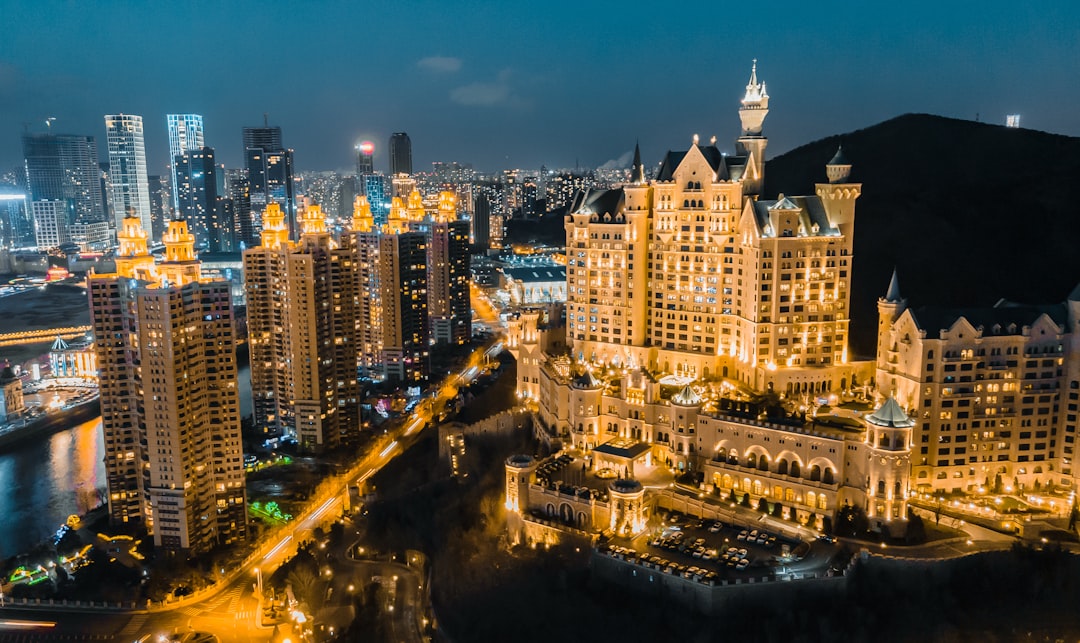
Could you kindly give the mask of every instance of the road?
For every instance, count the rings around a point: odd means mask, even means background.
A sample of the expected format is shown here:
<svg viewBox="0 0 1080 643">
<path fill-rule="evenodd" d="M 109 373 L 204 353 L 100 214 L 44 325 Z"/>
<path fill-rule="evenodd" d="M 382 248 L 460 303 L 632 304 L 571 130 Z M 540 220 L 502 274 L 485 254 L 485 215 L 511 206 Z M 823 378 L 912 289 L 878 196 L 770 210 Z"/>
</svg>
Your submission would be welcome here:
<svg viewBox="0 0 1080 643">
<path fill-rule="evenodd" d="M 458 386 L 471 382 L 486 356 L 499 341 L 495 340 L 476 349 L 459 372 L 447 376 L 434 390 L 435 394 L 416 406 L 413 412 L 381 438 L 366 456 L 325 493 L 313 500 L 295 520 L 256 550 L 249 563 L 232 571 L 213 593 L 199 601 L 169 610 L 140 614 L 97 613 L 48 613 L 32 610 L 3 610 L 3 618 L 29 623 L 16 625 L 18 631 L 8 632 L 0 629 L 0 640 L 8 640 L 8 634 L 18 637 L 10 640 L 40 641 L 71 640 L 72 632 L 80 632 L 90 623 L 101 638 L 96 640 L 135 641 L 143 636 L 192 631 L 207 631 L 216 634 L 224 642 L 269 641 L 271 629 L 258 626 L 258 602 L 253 589 L 259 569 L 265 579 L 285 561 L 295 554 L 297 543 L 305 539 L 317 527 L 336 519 L 349 486 L 362 484 L 394 458 L 408 449 L 420 433 L 457 393 Z"/>
</svg>

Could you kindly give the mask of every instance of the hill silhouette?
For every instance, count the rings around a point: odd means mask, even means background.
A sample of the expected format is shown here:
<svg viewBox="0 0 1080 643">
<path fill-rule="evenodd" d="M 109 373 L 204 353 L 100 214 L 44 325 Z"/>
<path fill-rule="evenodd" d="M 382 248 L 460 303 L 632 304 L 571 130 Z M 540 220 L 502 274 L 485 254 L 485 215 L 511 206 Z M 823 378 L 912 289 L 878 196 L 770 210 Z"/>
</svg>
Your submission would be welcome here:
<svg viewBox="0 0 1080 643">
<path fill-rule="evenodd" d="M 1080 138 L 921 114 L 907 114 L 858 131 L 811 142 L 767 162 L 765 194 L 814 194 L 814 182 L 825 182 L 825 165 L 840 144 L 853 166 L 851 180 L 864 183 L 856 208 L 853 279 L 851 289 L 853 354 L 870 358 L 875 351 L 876 301 L 886 291 L 893 266 L 897 268 L 901 292 L 912 305 L 990 306 L 1000 298 L 1031 303 L 1061 302 L 1080 280 L 1077 252 L 1080 241 Z"/>
</svg>

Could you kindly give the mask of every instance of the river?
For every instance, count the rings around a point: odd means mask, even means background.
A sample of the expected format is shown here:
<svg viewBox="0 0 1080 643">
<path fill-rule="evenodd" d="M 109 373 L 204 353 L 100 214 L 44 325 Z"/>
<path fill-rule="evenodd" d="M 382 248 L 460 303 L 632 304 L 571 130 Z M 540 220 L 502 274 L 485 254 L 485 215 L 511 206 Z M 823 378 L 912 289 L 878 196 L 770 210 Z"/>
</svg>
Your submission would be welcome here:
<svg viewBox="0 0 1080 643">
<path fill-rule="evenodd" d="M 102 504 L 106 497 L 107 480 L 103 464 L 104 450 L 101 421 L 100 417 L 20 445 L 0 454 L 0 560 L 28 551 L 51 536 L 71 514 L 82 514 Z M 239 379 L 241 416 L 251 414 L 249 368 L 245 365 L 240 368 Z"/>
</svg>

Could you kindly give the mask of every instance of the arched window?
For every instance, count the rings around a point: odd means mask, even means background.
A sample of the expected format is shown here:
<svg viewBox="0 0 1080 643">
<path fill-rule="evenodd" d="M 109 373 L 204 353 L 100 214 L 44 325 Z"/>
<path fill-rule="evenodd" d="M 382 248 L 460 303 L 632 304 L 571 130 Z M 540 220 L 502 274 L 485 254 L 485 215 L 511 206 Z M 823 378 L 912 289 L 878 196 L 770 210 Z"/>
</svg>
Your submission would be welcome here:
<svg viewBox="0 0 1080 643">
<path fill-rule="evenodd" d="M 816 505 L 816 493 L 812 492 L 807 492 L 806 497 L 806 504 L 812 507 Z"/>
<path fill-rule="evenodd" d="M 834 484 L 834 472 L 832 468 L 826 468 L 823 473 L 822 481 L 826 484 Z"/>
<path fill-rule="evenodd" d="M 789 475 L 796 478 L 801 477 L 801 470 L 800 465 L 798 461 L 794 461 L 790 464 Z"/>
<path fill-rule="evenodd" d="M 821 481 L 821 469 L 819 465 L 814 465 L 811 470 L 810 475 L 810 481 Z"/>
<path fill-rule="evenodd" d="M 786 459 L 780 459 L 777 464 L 776 473 L 783 475 L 787 475 L 788 471 L 788 463 Z"/>
<path fill-rule="evenodd" d="M 689 200 L 686 200 L 684 199 L 683 207 L 689 207 Z"/>
<path fill-rule="evenodd" d="M 878 495 L 883 496 L 885 493 L 885 484 L 884 480 L 879 480 L 877 486 L 877 491 Z"/>
<path fill-rule="evenodd" d="M 731 450 L 728 455 L 728 463 L 734 465 L 738 465 L 738 458 L 736 450 Z"/>
<path fill-rule="evenodd" d="M 769 464 L 768 460 L 766 456 L 763 455 L 758 458 L 758 470 L 767 472 L 769 469 Z"/>
<path fill-rule="evenodd" d="M 752 468 L 750 469 L 756 468 L 757 464 L 757 454 L 751 453 L 746 456 L 746 464 L 747 468 Z"/>
<path fill-rule="evenodd" d="M 894 492 L 893 494 L 894 498 L 902 498 L 902 490 L 900 481 L 896 481 L 894 484 Z"/>
</svg>

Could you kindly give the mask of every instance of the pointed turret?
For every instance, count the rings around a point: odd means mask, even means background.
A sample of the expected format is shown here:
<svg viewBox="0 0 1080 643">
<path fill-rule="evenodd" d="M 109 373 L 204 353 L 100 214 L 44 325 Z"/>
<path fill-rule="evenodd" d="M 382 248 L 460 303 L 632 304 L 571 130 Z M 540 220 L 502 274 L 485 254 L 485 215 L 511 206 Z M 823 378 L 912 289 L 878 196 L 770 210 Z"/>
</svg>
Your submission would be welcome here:
<svg viewBox="0 0 1080 643">
<path fill-rule="evenodd" d="M 756 59 L 754 59 L 750 78 L 744 96 L 741 101 L 740 115 L 744 136 L 760 136 L 763 128 L 763 122 L 768 112 L 768 97 L 764 82 L 759 82 L 756 73 Z"/>
<path fill-rule="evenodd" d="M 756 73 L 756 59 L 754 59 L 750 78 L 739 111 L 740 120 L 742 125 L 742 134 L 736 142 L 736 148 L 739 154 L 747 157 L 746 162 L 747 167 L 742 177 L 743 191 L 745 195 L 760 195 L 764 185 L 765 154 L 767 139 L 763 134 L 763 122 L 768 113 L 768 105 L 769 99 L 763 82 L 759 82 Z"/>
<path fill-rule="evenodd" d="M 425 212 L 424 210 L 423 197 L 417 189 L 413 189 L 409 194 L 407 198 L 407 218 L 411 221 L 419 221 L 423 220 Z"/>
<path fill-rule="evenodd" d="M 645 182 L 644 167 L 641 161 L 641 157 L 639 145 L 636 141 L 635 145 L 634 154 L 631 169 L 631 182 L 635 184 L 644 184 Z"/>
<path fill-rule="evenodd" d="M 400 197 L 392 197 L 388 219 L 383 230 L 390 234 L 399 234 L 408 231 L 408 223 L 406 210 L 405 206 Z"/>
<path fill-rule="evenodd" d="M 831 160 L 827 163 L 826 167 L 827 177 L 830 184 L 835 184 L 846 183 L 850 177 L 851 163 L 844 154 L 841 145 Z"/>
<path fill-rule="evenodd" d="M 894 268 L 887 292 L 883 300 L 890 303 L 899 303 L 903 301 L 900 291 L 897 272 L 895 268 Z"/>
</svg>

